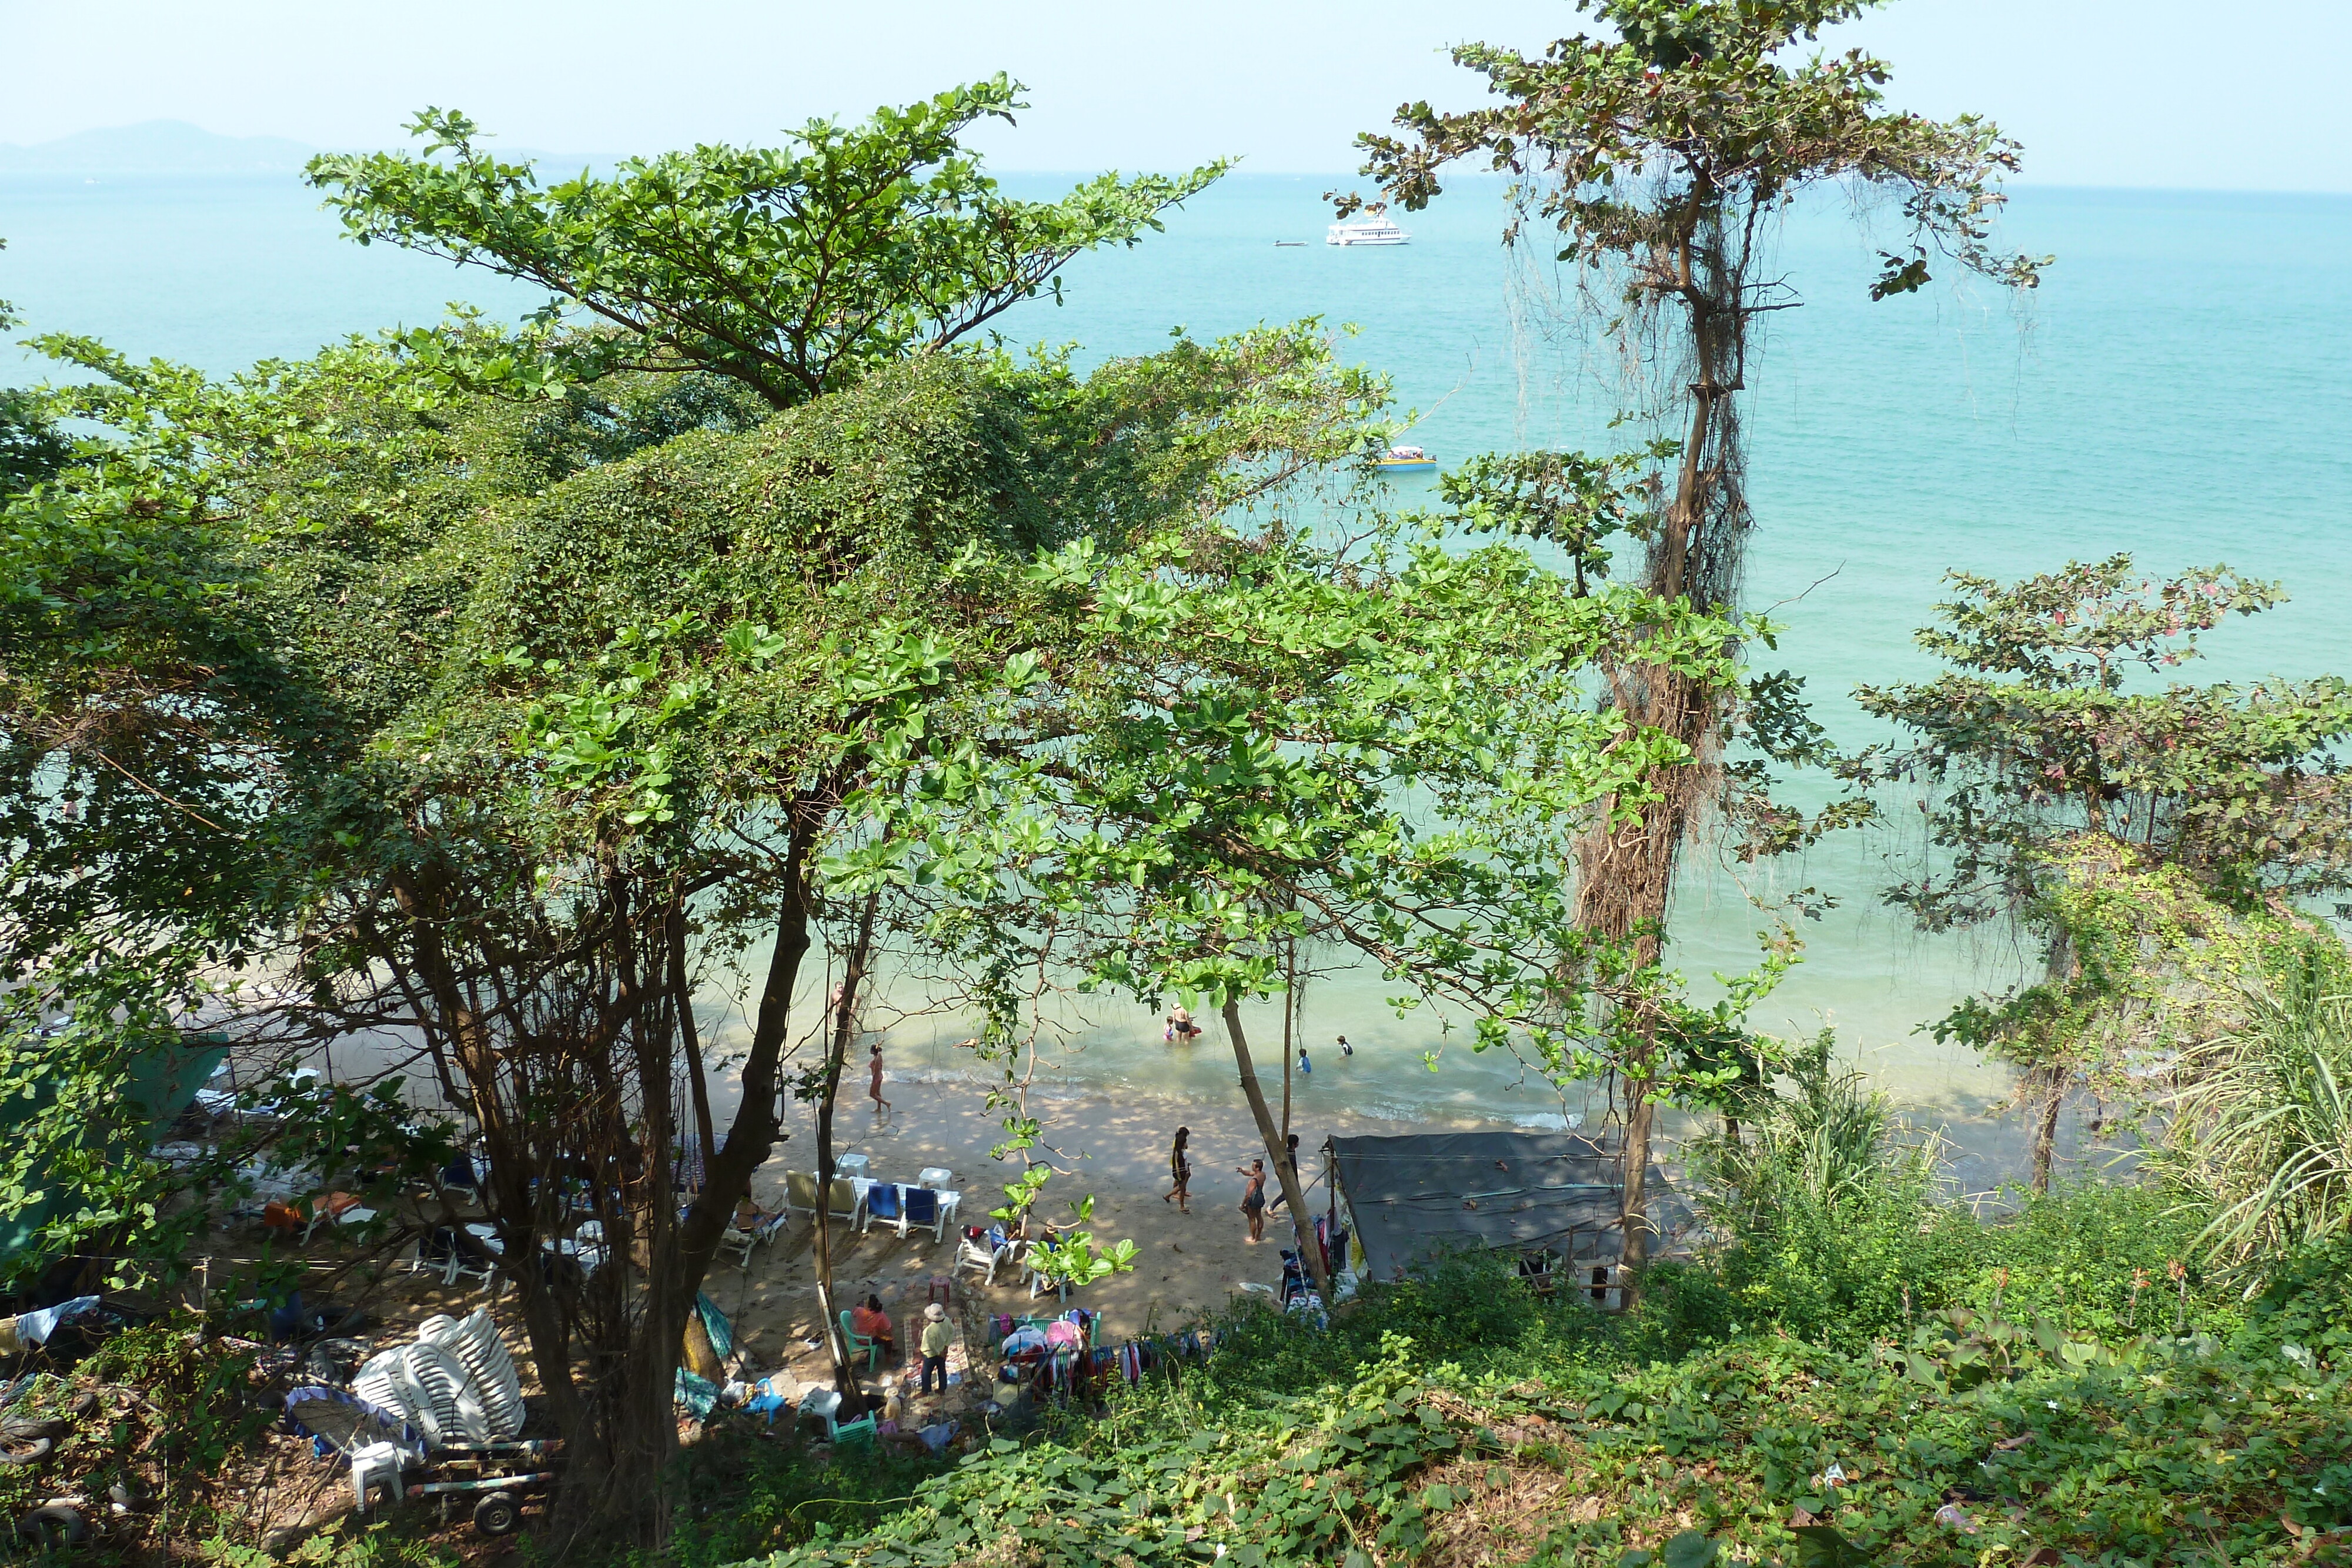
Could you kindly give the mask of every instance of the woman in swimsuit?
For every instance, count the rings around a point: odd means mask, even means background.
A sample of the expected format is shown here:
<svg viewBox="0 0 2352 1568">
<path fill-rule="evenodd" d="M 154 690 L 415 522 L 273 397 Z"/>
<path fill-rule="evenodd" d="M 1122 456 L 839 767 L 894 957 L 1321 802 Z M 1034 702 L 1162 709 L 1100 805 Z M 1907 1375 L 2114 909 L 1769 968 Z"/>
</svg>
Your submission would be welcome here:
<svg viewBox="0 0 2352 1568">
<path fill-rule="evenodd" d="M 1189 1179 L 1192 1173 L 1192 1166 L 1188 1156 L 1189 1128 L 1181 1126 L 1176 1132 L 1171 1154 L 1171 1190 L 1163 1196 L 1163 1203 L 1172 1199 L 1178 1202 L 1181 1211 L 1189 1213 Z"/>
<path fill-rule="evenodd" d="M 1265 1206 L 1264 1160 L 1253 1159 L 1246 1170 L 1236 1166 L 1236 1174 L 1243 1174 L 1250 1179 L 1240 1205 L 1248 1223 L 1250 1243 L 1255 1244 L 1263 1240 Z"/>
<path fill-rule="evenodd" d="M 875 1113 L 878 1116 L 890 1110 L 890 1103 L 883 1095 L 884 1065 L 881 1046 L 877 1041 L 870 1050 L 870 1079 L 869 1094 L 875 1105 Z"/>
</svg>

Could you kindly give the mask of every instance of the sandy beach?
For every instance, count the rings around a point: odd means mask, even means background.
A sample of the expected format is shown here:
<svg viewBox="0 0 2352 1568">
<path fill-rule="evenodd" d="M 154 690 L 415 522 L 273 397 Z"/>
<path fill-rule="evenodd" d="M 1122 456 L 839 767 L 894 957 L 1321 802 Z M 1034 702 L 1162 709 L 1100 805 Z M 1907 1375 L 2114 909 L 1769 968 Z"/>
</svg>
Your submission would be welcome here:
<svg viewBox="0 0 2352 1568">
<path fill-rule="evenodd" d="M 1058 1168 L 1035 1212 L 1057 1222 L 1069 1218 L 1071 1203 L 1091 1193 L 1096 1201 L 1091 1230 L 1102 1245 L 1130 1239 L 1139 1248 L 1135 1268 L 1075 1292 L 1069 1303 L 1101 1312 L 1101 1343 L 1174 1328 L 1223 1303 L 1247 1281 L 1276 1287 L 1281 1279 L 1280 1249 L 1291 1244 L 1286 1209 L 1269 1214 L 1265 1242 L 1252 1245 L 1239 1205 L 1245 1180 L 1236 1170 L 1265 1152 L 1245 1107 L 1211 1107 L 1139 1092 L 1134 1095 L 1031 1101 L 1045 1124 L 1044 1150 Z M 947 1166 L 963 1195 L 961 1223 L 983 1223 L 1018 1165 L 989 1157 L 1004 1133 L 976 1083 L 887 1082 L 891 1112 L 878 1115 L 862 1095 L 837 1113 L 838 1152 L 866 1154 L 876 1179 L 910 1181 L 922 1167 Z M 814 1378 L 821 1371 L 812 1224 L 797 1218 L 774 1243 L 757 1249 L 744 1270 L 723 1260 L 710 1273 L 706 1291 L 735 1322 L 739 1344 L 753 1367 Z M 940 1242 L 919 1230 L 902 1239 L 879 1225 L 862 1236 L 836 1221 L 831 1231 L 838 1304 L 878 1294 L 906 1351 L 933 1275 L 955 1274 L 960 1317 L 983 1321 L 988 1313 L 1054 1308 L 1051 1296 L 1033 1302 L 1018 1277 L 984 1289 L 975 1272 L 955 1270 L 957 1226 Z M 1293 1113 L 1311 1209 L 1323 1214 L 1331 1201 L 1319 1147 L 1331 1134 L 1391 1134 L 1416 1130 L 1395 1121 L 1314 1109 Z M 782 1207 L 787 1172 L 814 1166 L 814 1134 L 803 1124 L 754 1176 L 754 1196 L 763 1207 Z M 1169 1146 L 1177 1125 L 1189 1125 L 1194 1174 L 1189 1214 L 1167 1201 Z"/>
</svg>

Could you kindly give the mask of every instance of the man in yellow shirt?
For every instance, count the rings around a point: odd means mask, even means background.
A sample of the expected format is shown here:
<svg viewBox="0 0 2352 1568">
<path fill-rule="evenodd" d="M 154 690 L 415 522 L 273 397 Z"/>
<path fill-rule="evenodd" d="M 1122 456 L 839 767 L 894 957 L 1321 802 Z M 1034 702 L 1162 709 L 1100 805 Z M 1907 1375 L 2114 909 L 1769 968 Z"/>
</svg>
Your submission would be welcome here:
<svg viewBox="0 0 2352 1568">
<path fill-rule="evenodd" d="M 921 1369 L 919 1394 L 928 1396 L 931 1391 L 934 1372 L 938 1376 L 940 1392 L 944 1395 L 947 1385 L 946 1363 L 948 1352 L 955 1337 L 943 1305 L 934 1301 L 925 1308 L 925 1323 L 920 1336 Z"/>
</svg>

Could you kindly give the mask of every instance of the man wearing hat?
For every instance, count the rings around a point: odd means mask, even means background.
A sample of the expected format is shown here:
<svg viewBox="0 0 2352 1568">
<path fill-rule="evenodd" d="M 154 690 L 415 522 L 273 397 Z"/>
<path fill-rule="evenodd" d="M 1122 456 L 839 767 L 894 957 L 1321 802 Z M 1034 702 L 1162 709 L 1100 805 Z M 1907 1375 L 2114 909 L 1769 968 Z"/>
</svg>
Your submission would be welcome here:
<svg viewBox="0 0 2352 1568">
<path fill-rule="evenodd" d="M 938 1375 L 940 1391 L 943 1396 L 948 1385 L 946 1369 L 947 1354 L 955 1334 L 948 1322 L 946 1309 L 935 1301 L 925 1308 L 925 1322 L 920 1337 L 921 1364 L 919 1394 L 925 1396 L 930 1394 L 934 1372 Z"/>
</svg>

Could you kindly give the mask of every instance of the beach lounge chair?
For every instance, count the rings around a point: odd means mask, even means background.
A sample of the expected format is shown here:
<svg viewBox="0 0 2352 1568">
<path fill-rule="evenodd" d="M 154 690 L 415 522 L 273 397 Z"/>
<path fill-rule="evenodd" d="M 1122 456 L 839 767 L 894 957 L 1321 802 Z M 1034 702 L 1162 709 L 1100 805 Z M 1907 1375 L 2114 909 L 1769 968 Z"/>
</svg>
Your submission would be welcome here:
<svg viewBox="0 0 2352 1568">
<path fill-rule="evenodd" d="M 845 1309 L 838 1313 L 841 1331 L 848 1349 L 849 1358 L 853 1364 L 862 1354 L 867 1358 L 867 1372 L 872 1373 L 879 1370 L 882 1353 L 880 1340 L 856 1333 L 851 1309 Z"/>
<path fill-rule="evenodd" d="M 829 1195 L 831 1199 L 827 1219 L 839 1218 L 856 1226 L 864 1212 L 864 1200 L 853 1181 L 846 1177 L 835 1177 L 831 1185 Z"/>
<path fill-rule="evenodd" d="M 970 1269 L 982 1276 L 985 1284 L 992 1286 L 998 1268 L 1009 1269 L 1020 1260 L 1022 1245 L 1016 1239 L 993 1243 L 986 1235 L 977 1239 L 966 1238 L 960 1241 L 956 1266 L 958 1270 Z"/>
<path fill-rule="evenodd" d="M 868 1187 L 866 1197 L 866 1212 L 860 1227 L 861 1233 L 870 1229 L 877 1219 L 889 1225 L 903 1238 L 907 1228 L 899 1187 L 892 1184 L 878 1182 Z"/>
<path fill-rule="evenodd" d="M 900 1234 L 910 1228 L 927 1228 L 933 1231 L 935 1242 L 943 1239 L 947 1218 L 939 1194 L 928 1188 L 908 1187 L 901 1189 L 904 1217 Z"/>
<path fill-rule="evenodd" d="M 804 1213 L 814 1220 L 819 1213 L 816 1181 L 814 1173 L 788 1172 L 786 1178 L 786 1214 Z"/>
<path fill-rule="evenodd" d="M 748 1272 L 753 1250 L 761 1243 L 772 1241 L 789 1222 L 790 1214 L 788 1210 L 772 1216 L 755 1227 L 747 1228 L 730 1220 L 718 1245 L 719 1254 L 737 1253 L 742 1270 Z"/>
<path fill-rule="evenodd" d="M 468 1251 L 454 1228 L 441 1226 L 420 1236 L 411 1261 L 410 1272 L 424 1271 L 440 1274 L 445 1286 L 452 1286 L 462 1277 L 478 1279 L 486 1291 L 493 1288 L 497 1280 L 494 1265 Z"/>
</svg>

